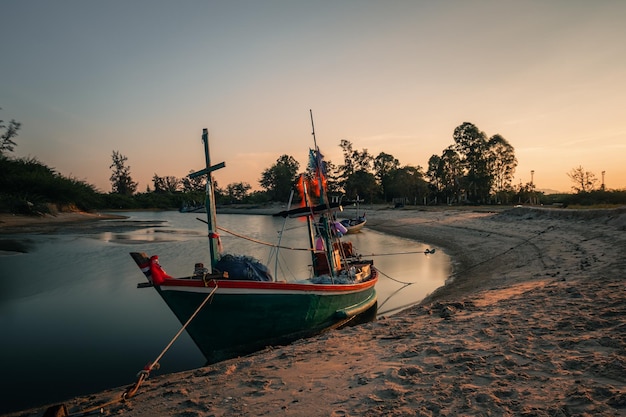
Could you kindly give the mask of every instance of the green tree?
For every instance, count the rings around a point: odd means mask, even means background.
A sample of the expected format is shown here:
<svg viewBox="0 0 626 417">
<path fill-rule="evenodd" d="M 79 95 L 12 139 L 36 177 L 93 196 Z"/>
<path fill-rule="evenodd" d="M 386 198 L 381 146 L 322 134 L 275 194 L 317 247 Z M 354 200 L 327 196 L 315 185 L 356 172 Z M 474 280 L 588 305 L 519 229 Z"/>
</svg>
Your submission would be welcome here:
<svg viewBox="0 0 626 417">
<path fill-rule="evenodd" d="M 399 160 L 387 153 L 382 152 L 374 158 L 373 162 L 374 174 L 378 181 L 382 182 L 385 176 L 394 169 L 398 169 L 400 166 Z"/>
<path fill-rule="evenodd" d="M 542 193 L 538 193 L 535 188 L 534 184 L 529 182 L 524 184 L 520 183 L 516 188 L 516 192 L 513 196 L 514 201 L 520 204 L 538 204 L 538 200 L 542 195 Z"/>
<path fill-rule="evenodd" d="M 163 178 L 160 177 L 155 173 L 152 179 L 153 184 L 154 188 L 154 193 L 164 193 L 165 191 L 165 187 Z"/>
<path fill-rule="evenodd" d="M 424 180 L 424 176 L 421 167 L 407 166 L 395 169 L 394 169 L 387 174 L 387 181 L 388 195 L 394 198 L 406 198 L 410 201 L 416 201 L 420 202 L 428 193 L 428 183 Z"/>
<path fill-rule="evenodd" d="M 13 152 L 16 144 L 13 140 L 18 134 L 22 124 L 12 119 L 7 126 L 4 121 L 0 119 L 0 156 L 4 156 L 6 152 Z"/>
<path fill-rule="evenodd" d="M 373 174 L 364 170 L 359 170 L 350 175 L 346 182 L 344 187 L 346 196 L 349 199 L 356 199 L 357 196 L 364 197 L 368 201 L 374 201 L 380 190 L 380 188 Z"/>
<path fill-rule="evenodd" d="M 487 158 L 489 165 L 489 171 L 493 179 L 492 188 L 499 203 L 504 199 L 506 200 L 507 191 L 510 191 L 514 173 L 517 166 L 517 160 L 515 156 L 514 149 L 505 138 L 498 134 L 489 138 L 487 150 Z"/>
<path fill-rule="evenodd" d="M 340 175 L 339 168 L 330 161 L 323 160 L 323 164 L 324 164 L 327 182 L 327 192 L 330 194 L 337 194 L 341 192 Z"/>
<path fill-rule="evenodd" d="M 138 184 L 132 180 L 130 173 L 130 167 L 126 166 L 127 158 L 119 152 L 114 150 L 112 154 L 112 163 L 110 166 L 113 172 L 110 178 L 112 185 L 112 191 L 116 194 L 127 195 L 129 196 L 134 194 L 137 188 Z"/>
<path fill-rule="evenodd" d="M 184 192 L 201 192 L 205 191 L 206 185 L 206 176 L 200 176 L 193 178 L 188 177 L 190 176 L 186 176 L 181 179 L 182 187 Z M 191 173 L 195 172 L 192 169 L 190 172 Z"/>
<path fill-rule="evenodd" d="M 231 203 L 241 203 L 247 198 L 248 194 L 251 189 L 251 185 L 245 182 L 238 182 L 236 183 L 232 183 L 227 185 L 226 190 L 226 194 L 228 198 Z"/>
<path fill-rule="evenodd" d="M 153 177 L 154 191 L 156 193 L 173 193 L 181 190 L 182 180 L 174 176 L 170 176 L 160 177 L 155 173 Z"/>
<path fill-rule="evenodd" d="M 0 161 L 0 211 L 27 214 L 39 214 L 49 212 L 50 208 L 55 206 L 60 209 L 67 207 L 77 207 L 82 210 L 88 210 L 100 206 L 100 197 L 94 186 L 73 178 L 64 177 L 53 169 L 33 158 L 10 158 L 2 157 Z"/>
<path fill-rule="evenodd" d="M 566 175 L 575 183 L 572 187 L 573 190 L 578 193 L 583 193 L 593 191 L 597 182 L 597 179 L 593 173 L 588 171 L 585 171 L 583 167 L 579 165 L 579 167 L 574 168 Z"/>
<path fill-rule="evenodd" d="M 350 175 L 356 171 L 354 159 L 354 152 L 352 143 L 346 139 L 342 139 L 339 146 L 342 150 L 343 155 L 344 159 L 344 164 L 339 166 L 340 176 L 344 182 Z"/>
<path fill-rule="evenodd" d="M 429 160 L 429 167 L 427 172 L 427 176 L 433 185 L 437 196 L 447 203 L 459 202 L 461 200 L 463 175 L 463 166 L 459 155 L 452 145 L 444 150 L 441 156 L 433 155 Z"/>
<path fill-rule="evenodd" d="M 340 173 L 344 180 L 357 171 L 361 171 L 370 172 L 372 168 L 372 164 L 374 159 L 367 149 L 360 151 L 354 149 L 352 143 L 346 139 L 342 139 L 339 146 L 342 148 L 344 159 L 344 164 L 339 167 Z"/>
<path fill-rule="evenodd" d="M 163 182 L 166 192 L 170 193 L 174 193 L 179 191 L 181 188 L 181 179 L 180 179 L 175 176 L 166 176 L 164 177 L 163 178 Z"/>
<path fill-rule="evenodd" d="M 389 154 L 382 152 L 374 158 L 373 162 L 374 174 L 379 183 L 380 184 L 384 200 L 386 201 L 389 194 L 388 191 L 389 181 L 389 174 L 400 167 L 400 163 L 396 158 Z"/>
<path fill-rule="evenodd" d="M 464 181 L 463 186 L 466 192 L 468 200 L 483 203 L 489 200 L 489 195 L 493 179 L 489 171 L 489 163 L 487 155 L 488 143 L 485 133 L 479 130 L 476 126 L 471 123 L 466 122 L 454 129 L 453 137 L 455 144 L 455 149 L 460 156 L 462 165 L 464 170 Z"/>
<path fill-rule="evenodd" d="M 299 167 L 299 163 L 292 157 L 286 154 L 279 157 L 274 165 L 263 172 L 259 183 L 266 192 L 272 201 L 284 201 L 289 198 L 290 192 L 293 187 Z"/>
<path fill-rule="evenodd" d="M 443 188 L 442 184 L 441 171 L 440 173 L 441 165 L 441 157 L 437 155 L 432 155 L 428 161 L 428 168 L 426 173 L 426 177 L 428 178 L 430 188 L 435 194 L 439 194 Z"/>
<path fill-rule="evenodd" d="M 338 179 L 339 189 L 343 188 L 344 193 L 350 198 L 355 198 L 358 193 L 354 193 L 354 186 L 364 181 L 369 182 L 369 179 L 365 180 L 366 176 L 363 173 L 371 174 L 374 157 L 365 149 L 359 151 L 354 149 L 352 143 L 346 139 L 342 139 L 339 145 L 342 149 L 344 160 L 344 164 L 339 166 L 338 171 Z M 368 195 L 371 200 L 375 195 Z M 375 194 L 380 193 L 378 188 Z M 358 177 L 352 178 L 353 175 Z M 363 193 L 359 195 L 367 195 Z M 376 178 L 372 175 L 375 181 Z"/>
</svg>

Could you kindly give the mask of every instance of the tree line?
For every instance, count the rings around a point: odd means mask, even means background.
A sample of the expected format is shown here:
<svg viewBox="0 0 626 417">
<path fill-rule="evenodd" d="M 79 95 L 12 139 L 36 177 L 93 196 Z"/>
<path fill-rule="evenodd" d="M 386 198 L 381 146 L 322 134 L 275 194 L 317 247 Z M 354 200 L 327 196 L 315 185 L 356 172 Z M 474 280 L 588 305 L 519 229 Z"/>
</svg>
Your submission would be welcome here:
<svg viewBox="0 0 626 417">
<path fill-rule="evenodd" d="M 374 155 L 366 149 L 356 149 L 352 142 L 342 138 L 339 144 L 343 159 L 337 166 L 331 160 L 322 160 L 328 193 L 349 200 L 359 198 L 370 203 L 394 203 L 400 205 L 550 203 L 551 197 L 536 191 L 534 183 L 516 185 L 512 183 L 517 163 L 513 146 L 500 134 L 489 137 L 472 123 L 465 122 L 453 130 L 452 143 L 439 154 L 430 156 L 426 170 L 420 166 L 402 165 L 396 157 L 384 152 Z M 137 192 L 138 183 L 133 180 L 127 157 L 117 150 L 112 151 L 111 176 L 111 193 L 102 193 L 84 181 L 65 177 L 34 158 L 12 158 L 8 155 L 14 150 L 21 124 L 12 119 L 7 125 L 0 119 L 0 211 L 20 213 L 37 213 L 49 211 L 50 205 L 70 206 L 85 210 L 102 209 L 173 208 L 194 202 L 203 202 L 206 179 L 154 174 L 151 185 L 143 192 Z M 237 182 L 221 187 L 217 183 L 213 184 L 218 204 L 284 202 L 288 199 L 300 175 L 300 165 L 294 157 L 285 154 L 280 156 L 273 165 L 263 171 L 258 181 L 261 191 L 253 191 L 249 183 Z M 566 173 L 574 184 L 572 188 L 580 200 L 588 203 L 592 200 L 612 204 L 616 201 L 626 202 L 623 191 L 605 191 L 602 186 L 598 189 L 596 176 L 580 166 Z M 561 202 L 576 204 L 576 199 L 561 195 Z M 312 176 L 311 168 L 305 166 L 304 175 Z"/>
<path fill-rule="evenodd" d="M 489 136 L 472 123 L 465 122 L 454 129 L 451 144 L 438 155 L 431 155 L 426 172 L 421 166 L 401 165 L 396 157 L 384 152 L 374 155 L 366 149 L 357 150 L 351 142 L 343 138 L 339 143 L 344 161 L 338 165 L 329 160 L 322 160 L 327 189 L 330 195 L 340 196 L 349 200 L 360 198 L 373 203 L 393 203 L 421 205 L 450 204 L 509 204 L 550 202 L 548 198 L 538 191 L 532 181 L 525 184 L 514 185 L 513 180 L 517 164 L 514 147 L 500 134 Z M 252 186 L 245 182 L 230 183 L 223 189 L 215 182 L 214 187 L 218 203 L 258 203 L 272 201 L 285 201 L 296 184 L 301 171 L 300 163 L 292 156 L 283 153 L 274 164 L 262 172 L 259 181 L 262 191 L 252 191 Z M 203 182 L 190 183 L 189 178 L 163 177 L 155 174 L 153 178 L 153 189 L 146 192 L 166 193 L 203 191 Z M 595 176 L 580 166 L 566 173 L 574 184 L 571 188 L 578 194 L 597 190 Z M 111 178 L 114 189 L 122 188 L 130 179 L 125 167 L 112 164 L 116 170 Z M 312 177 L 309 166 L 304 168 L 305 175 Z M 113 161 L 119 160 L 120 154 L 114 150 Z"/>
</svg>

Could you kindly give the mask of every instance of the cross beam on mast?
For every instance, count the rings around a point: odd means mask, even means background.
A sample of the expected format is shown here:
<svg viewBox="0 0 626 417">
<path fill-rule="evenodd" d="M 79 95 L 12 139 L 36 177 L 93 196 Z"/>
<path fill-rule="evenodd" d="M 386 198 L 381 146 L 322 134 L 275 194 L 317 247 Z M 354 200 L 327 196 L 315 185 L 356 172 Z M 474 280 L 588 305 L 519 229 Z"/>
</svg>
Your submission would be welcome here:
<svg viewBox="0 0 626 417">
<path fill-rule="evenodd" d="M 213 183 L 211 172 L 225 167 L 225 163 L 223 162 L 211 166 L 208 138 L 208 129 L 204 127 L 202 135 L 202 141 L 204 145 L 205 159 L 205 168 L 201 170 L 188 175 L 189 178 L 196 178 L 202 176 L 207 176 L 205 204 L 207 215 L 207 223 L 209 242 L 209 247 L 211 266 L 211 274 L 215 265 L 219 259 L 219 251 L 218 242 L 219 236 L 217 232 L 216 214 L 215 207 Z"/>
</svg>

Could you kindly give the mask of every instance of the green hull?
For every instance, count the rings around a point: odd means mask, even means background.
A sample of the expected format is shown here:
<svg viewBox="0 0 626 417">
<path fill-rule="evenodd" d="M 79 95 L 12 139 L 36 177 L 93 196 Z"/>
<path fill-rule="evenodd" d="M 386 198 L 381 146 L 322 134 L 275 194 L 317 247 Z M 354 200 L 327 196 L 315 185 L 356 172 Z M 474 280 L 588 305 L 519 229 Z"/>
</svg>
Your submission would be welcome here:
<svg viewBox="0 0 626 417">
<path fill-rule="evenodd" d="M 324 294 L 305 292 L 301 294 L 273 292 L 267 294 L 257 291 L 248 294 L 242 293 L 230 294 L 217 292 L 187 327 L 188 333 L 210 363 L 248 354 L 272 345 L 285 344 L 304 337 L 309 337 L 332 328 L 340 327 L 363 313 L 376 308 L 376 289 L 372 286 L 358 292 Z M 171 290 L 167 290 L 157 287 L 159 293 L 183 325 L 206 297 L 208 293 Z"/>
</svg>

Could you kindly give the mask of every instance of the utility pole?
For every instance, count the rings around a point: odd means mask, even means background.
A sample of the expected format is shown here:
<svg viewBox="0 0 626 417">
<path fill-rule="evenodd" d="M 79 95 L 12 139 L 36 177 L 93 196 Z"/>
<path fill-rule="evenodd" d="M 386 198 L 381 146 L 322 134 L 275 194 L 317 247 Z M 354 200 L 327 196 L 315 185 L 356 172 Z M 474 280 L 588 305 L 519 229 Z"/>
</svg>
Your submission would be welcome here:
<svg viewBox="0 0 626 417">
<path fill-rule="evenodd" d="M 531 179 L 530 183 L 531 187 L 531 204 L 536 204 L 535 190 L 534 181 L 534 175 L 535 171 L 533 170 L 530 171 L 531 175 Z"/>
<path fill-rule="evenodd" d="M 603 171 L 601 172 L 602 176 L 602 183 L 601 187 L 602 191 L 605 191 L 605 171 Z"/>
</svg>

